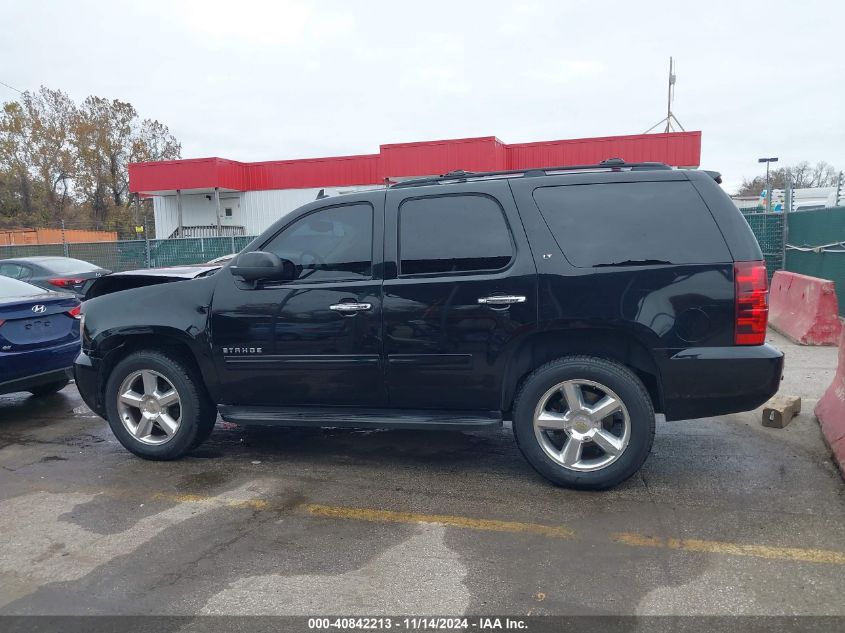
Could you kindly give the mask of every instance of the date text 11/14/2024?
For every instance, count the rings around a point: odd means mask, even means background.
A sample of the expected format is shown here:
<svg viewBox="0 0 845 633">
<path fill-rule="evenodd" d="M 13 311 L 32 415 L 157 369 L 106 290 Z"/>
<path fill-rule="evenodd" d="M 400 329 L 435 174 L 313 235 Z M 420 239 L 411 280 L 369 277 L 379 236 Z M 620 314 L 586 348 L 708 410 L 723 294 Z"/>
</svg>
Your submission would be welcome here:
<svg viewBox="0 0 845 633">
<path fill-rule="evenodd" d="M 334 618 L 308 618 L 308 630 L 383 630 L 416 631 L 458 630 L 462 631 L 473 630 L 483 631 L 506 630 L 524 630 L 528 628 L 527 621 L 518 618 L 482 617 L 471 618 L 461 617 L 338 617 Z"/>
</svg>

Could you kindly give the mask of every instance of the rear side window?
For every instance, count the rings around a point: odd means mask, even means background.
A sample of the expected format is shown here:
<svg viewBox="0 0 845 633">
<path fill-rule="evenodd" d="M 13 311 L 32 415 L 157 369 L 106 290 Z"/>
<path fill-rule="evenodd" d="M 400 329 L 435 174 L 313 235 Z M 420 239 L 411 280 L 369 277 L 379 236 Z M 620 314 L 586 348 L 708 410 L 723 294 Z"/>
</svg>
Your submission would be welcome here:
<svg viewBox="0 0 845 633">
<path fill-rule="evenodd" d="M 709 210 L 688 180 L 658 182 L 616 183 L 545 187 L 534 190 L 534 198 L 554 237 L 565 256 L 576 267 L 589 267 L 635 263 L 660 263 L 683 264 L 728 262 L 732 259 L 720 231 Z"/>
<path fill-rule="evenodd" d="M 513 256 L 513 246 L 510 233 L 502 208 L 494 199 L 484 195 L 462 194 L 404 200 L 399 209 L 399 235 L 400 275 L 482 272 L 499 270 L 508 266 Z"/>
<path fill-rule="evenodd" d="M 20 265 L 12 263 L 0 264 L 0 276 L 16 279 L 27 279 L 30 275 L 28 269 Z"/>
</svg>

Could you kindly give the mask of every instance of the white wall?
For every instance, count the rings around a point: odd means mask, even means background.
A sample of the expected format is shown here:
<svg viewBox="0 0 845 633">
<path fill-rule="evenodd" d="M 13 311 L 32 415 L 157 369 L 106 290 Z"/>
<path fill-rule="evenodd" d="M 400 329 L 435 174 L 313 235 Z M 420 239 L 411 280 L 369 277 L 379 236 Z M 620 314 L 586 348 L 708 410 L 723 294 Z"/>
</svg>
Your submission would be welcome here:
<svg viewBox="0 0 845 633">
<path fill-rule="evenodd" d="M 183 226 L 217 226 L 216 207 L 213 196 L 209 194 L 182 194 Z M 178 210 L 177 199 L 175 195 L 154 196 L 153 200 L 157 239 L 166 239 L 178 228 Z M 243 210 L 241 200 L 244 194 L 227 192 L 220 194 L 221 222 L 226 225 L 242 225 Z M 229 221 L 223 217 L 225 207 L 233 207 L 233 218 Z M 205 196 L 210 195 L 210 200 Z"/>
<path fill-rule="evenodd" d="M 825 187 L 821 188 L 800 188 L 792 190 L 793 201 L 792 206 L 793 211 L 809 208 L 834 207 L 845 203 L 845 195 L 837 199 L 838 187 Z M 734 199 L 735 204 L 741 209 L 765 207 L 765 196 L 761 194 L 760 198 L 746 199 Z M 782 189 L 772 189 L 772 201 L 773 209 L 780 211 L 785 203 L 786 192 Z"/>
<path fill-rule="evenodd" d="M 299 207 L 316 199 L 320 189 L 324 189 L 327 195 L 332 196 L 350 192 L 380 189 L 381 185 L 361 185 L 363 186 L 255 191 L 235 193 L 226 192 L 221 194 L 221 220 L 224 225 L 244 226 L 247 235 L 258 235 L 275 221 Z M 211 226 L 217 223 L 216 210 L 213 195 L 210 200 L 206 198 L 206 194 L 186 194 L 182 193 L 183 226 Z M 167 239 L 178 227 L 178 216 L 176 195 L 165 196 L 154 196 L 153 201 L 156 226 L 156 239 Z M 227 206 L 233 206 L 233 219 L 229 221 L 222 217 Z"/>
</svg>

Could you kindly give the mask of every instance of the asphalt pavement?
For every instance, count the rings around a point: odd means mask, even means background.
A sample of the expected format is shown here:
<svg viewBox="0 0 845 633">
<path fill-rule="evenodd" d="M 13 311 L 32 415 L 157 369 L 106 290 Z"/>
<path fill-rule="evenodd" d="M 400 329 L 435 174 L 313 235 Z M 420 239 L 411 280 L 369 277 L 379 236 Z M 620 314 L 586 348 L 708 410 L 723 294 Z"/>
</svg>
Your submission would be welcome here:
<svg viewBox="0 0 845 633">
<path fill-rule="evenodd" d="M 128 454 L 114 439 L 106 423 L 86 409 L 72 384 L 53 397 L 38 400 L 19 393 L 0 397 L 0 614 L 527 614 L 845 614 L 845 488 L 824 444 L 811 409 L 834 374 L 836 349 L 796 347 L 773 333 L 770 338 L 787 352 L 787 374 L 781 392 L 803 396 L 803 413 L 784 430 L 762 428 L 759 411 L 685 422 L 658 422 L 653 452 L 639 475 L 609 492 L 582 492 L 556 488 L 535 474 L 518 452 L 510 429 L 469 433 L 443 432 L 270 429 L 240 427 L 220 422 L 210 440 L 192 455 L 177 462 L 151 463 Z"/>
</svg>

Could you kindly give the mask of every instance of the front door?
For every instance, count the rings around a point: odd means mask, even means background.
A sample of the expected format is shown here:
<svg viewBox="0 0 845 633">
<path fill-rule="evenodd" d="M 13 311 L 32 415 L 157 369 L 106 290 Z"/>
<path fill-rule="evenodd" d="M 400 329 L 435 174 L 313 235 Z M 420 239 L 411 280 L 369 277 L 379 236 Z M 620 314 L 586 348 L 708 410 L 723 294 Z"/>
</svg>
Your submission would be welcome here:
<svg viewBox="0 0 845 633">
<path fill-rule="evenodd" d="M 261 283 L 255 287 L 233 276 L 227 267 L 220 272 L 212 307 L 212 332 L 214 353 L 222 386 L 223 404 L 281 406 L 336 405 L 377 407 L 387 404 L 382 372 L 381 295 L 380 263 L 383 243 L 383 192 L 344 200 L 343 204 L 331 204 L 328 200 L 293 213 L 289 221 L 257 249 L 271 252 L 298 265 L 300 272 L 294 281 Z"/>
<path fill-rule="evenodd" d="M 383 309 L 390 405 L 426 409 L 501 409 L 502 381 L 507 360 L 519 340 L 535 326 L 537 317 L 537 272 L 507 181 L 484 184 L 484 194 L 471 184 L 442 186 L 389 189 L 386 200 L 386 268 Z"/>
</svg>

